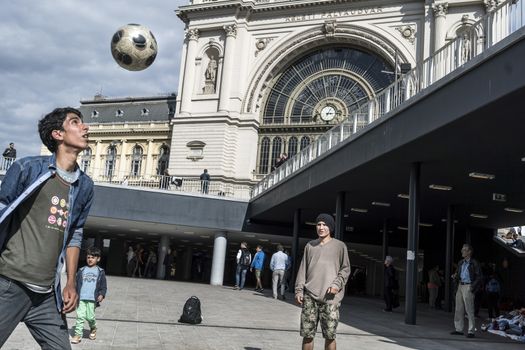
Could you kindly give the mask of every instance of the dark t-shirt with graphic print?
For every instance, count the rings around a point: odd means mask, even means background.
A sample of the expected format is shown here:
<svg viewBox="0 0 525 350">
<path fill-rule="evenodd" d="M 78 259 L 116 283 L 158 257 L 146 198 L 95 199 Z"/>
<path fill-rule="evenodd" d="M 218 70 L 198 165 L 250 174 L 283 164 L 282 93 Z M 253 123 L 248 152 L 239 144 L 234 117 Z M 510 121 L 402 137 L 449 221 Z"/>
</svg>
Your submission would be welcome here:
<svg viewBox="0 0 525 350">
<path fill-rule="evenodd" d="M 63 245 L 64 231 L 67 224 L 68 212 L 68 199 L 70 185 L 56 175 L 46 181 L 44 185 L 37 190 L 21 204 L 14 214 L 11 221 L 9 240 L 0 256 L 0 274 L 16 281 L 33 284 L 44 287 L 51 286 L 54 282 L 57 260 Z"/>
</svg>

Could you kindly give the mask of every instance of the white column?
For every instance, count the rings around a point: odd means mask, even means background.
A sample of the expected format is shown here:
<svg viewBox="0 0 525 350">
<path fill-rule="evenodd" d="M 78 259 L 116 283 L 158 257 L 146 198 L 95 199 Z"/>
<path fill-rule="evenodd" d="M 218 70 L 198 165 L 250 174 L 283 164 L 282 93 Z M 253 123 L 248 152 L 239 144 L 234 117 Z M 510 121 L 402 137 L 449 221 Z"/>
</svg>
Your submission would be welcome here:
<svg viewBox="0 0 525 350">
<path fill-rule="evenodd" d="M 229 107 L 229 103 L 231 86 L 231 74 L 233 66 L 235 53 L 235 42 L 237 33 L 236 24 L 228 25 L 223 27 L 226 33 L 225 48 L 224 58 L 223 63 L 223 67 L 221 75 L 222 82 L 221 85 L 219 103 L 219 111 L 227 112 Z"/>
<path fill-rule="evenodd" d="M 92 178 L 96 180 L 99 176 L 102 171 L 103 173 L 101 161 L 102 143 L 99 139 L 98 141 L 97 139 L 95 149 L 94 168 L 92 174 Z"/>
<path fill-rule="evenodd" d="M 157 255 L 158 259 L 157 260 L 157 269 L 156 278 L 159 279 L 164 279 L 166 273 L 164 264 L 164 260 L 167 254 L 169 247 L 170 240 L 168 235 L 162 235 L 160 239 L 159 247 Z"/>
<path fill-rule="evenodd" d="M 191 107 L 190 109 L 191 99 L 193 94 L 193 90 L 195 77 L 195 60 L 197 48 L 197 42 L 199 37 L 199 33 L 198 29 L 190 29 L 186 31 L 186 37 L 188 42 L 187 47 L 187 53 L 185 63 L 181 104 L 180 113 L 190 113 Z"/>
<path fill-rule="evenodd" d="M 448 8 L 448 2 L 442 3 L 436 3 L 431 6 L 433 10 L 435 19 L 434 24 L 434 52 L 435 52 L 444 46 L 445 42 L 446 32 L 445 21 L 446 23 L 446 16 Z"/>
<path fill-rule="evenodd" d="M 127 160 L 126 155 L 126 149 L 127 143 L 126 145 L 127 140 L 122 138 L 121 142 L 120 161 L 118 172 L 118 177 L 121 181 L 124 177 L 124 176 L 129 175 L 129 169 L 126 169 Z"/>
<path fill-rule="evenodd" d="M 153 149 L 152 142 L 153 144 L 153 139 L 149 139 L 147 140 L 148 144 L 146 154 L 146 160 L 145 165 L 142 171 L 142 174 L 147 175 L 151 175 L 149 176 L 156 174 L 154 167 L 152 169 L 152 165 Z"/>
<path fill-rule="evenodd" d="M 223 285 L 225 262 L 227 246 L 227 237 L 226 232 L 218 232 L 215 234 L 211 272 L 210 285 Z"/>
</svg>

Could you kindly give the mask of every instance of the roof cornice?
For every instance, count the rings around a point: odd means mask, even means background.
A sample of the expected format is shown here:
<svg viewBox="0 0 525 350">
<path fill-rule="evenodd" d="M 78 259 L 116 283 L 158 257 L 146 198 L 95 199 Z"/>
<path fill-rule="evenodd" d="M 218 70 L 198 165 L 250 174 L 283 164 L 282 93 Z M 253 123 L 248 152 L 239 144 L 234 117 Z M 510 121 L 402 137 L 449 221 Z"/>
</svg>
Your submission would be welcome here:
<svg viewBox="0 0 525 350">
<path fill-rule="evenodd" d="M 201 13 L 205 11 L 233 8 L 237 10 L 245 10 L 251 13 L 263 12 L 286 9 L 290 9 L 311 7 L 321 5 L 364 2 L 368 0 L 302 0 L 286 1 L 263 3 L 257 3 L 254 1 L 231 0 L 227 1 L 216 1 L 189 5 L 181 6 L 175 12 L 180 19 L 186 23 L 189 21 L 188 15 L 197 13 Z"/>
</svg>

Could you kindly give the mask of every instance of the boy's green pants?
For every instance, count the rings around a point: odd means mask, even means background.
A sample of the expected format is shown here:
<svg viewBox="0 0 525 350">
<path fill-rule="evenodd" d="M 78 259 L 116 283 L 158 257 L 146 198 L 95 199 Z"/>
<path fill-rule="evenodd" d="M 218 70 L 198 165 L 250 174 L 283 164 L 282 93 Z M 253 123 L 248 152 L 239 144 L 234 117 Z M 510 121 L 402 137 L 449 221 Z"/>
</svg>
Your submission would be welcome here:
<svg viewBox="0 0 525 350">
<path fill-rule="evenodd" d="M 87 321 L 91 330 L 96 329 L 95 310 L 95 302 L 86 300 L 80 300 L 78 306 L 76 310 L 77 315 L 75 329 L 75 335 L 78 335 L 82 337 L 83 333 L 84 321 Z"/>
</svg>

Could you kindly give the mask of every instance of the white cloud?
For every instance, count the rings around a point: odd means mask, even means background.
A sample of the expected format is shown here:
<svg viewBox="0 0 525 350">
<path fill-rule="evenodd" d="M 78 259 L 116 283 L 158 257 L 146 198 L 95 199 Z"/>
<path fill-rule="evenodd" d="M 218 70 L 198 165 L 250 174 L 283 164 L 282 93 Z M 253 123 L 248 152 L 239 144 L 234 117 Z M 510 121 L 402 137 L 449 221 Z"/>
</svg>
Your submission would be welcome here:
<svg viewBox="0 0 525 350">
<path fill-rule="evenodd" d="M 0 13 L 0 31 L 2 35 L 2 49 L 0 53 L 0 146 L 2 150 L 10 142 L 15 142 L 19 156 L 39 154 L 41 144 L 37 132 L 37 123 L 41 116 L 60 106 L 78 106 L 81 99 L 92 98 L 98 91 L 107 96 L 120 96 L 155 95 L 160 93 L 175 92 L 177 89 L 184 24 L 178 19 L 174 12 L 179 6 L 189 4 L 188 0 L 157 0 L 152 2 L 115 0 L 74 1 L 70 0 L 17 0 L 3 3 Z M 156 37 L 159 48 L 158 56 L 152 66 L 142 72 L 132 72 L 122 69 L 114 62 L 110 52 L 111 37 L 118 28 L 128 23 L 138 23 L 148 26 Z"/>
</svg>

